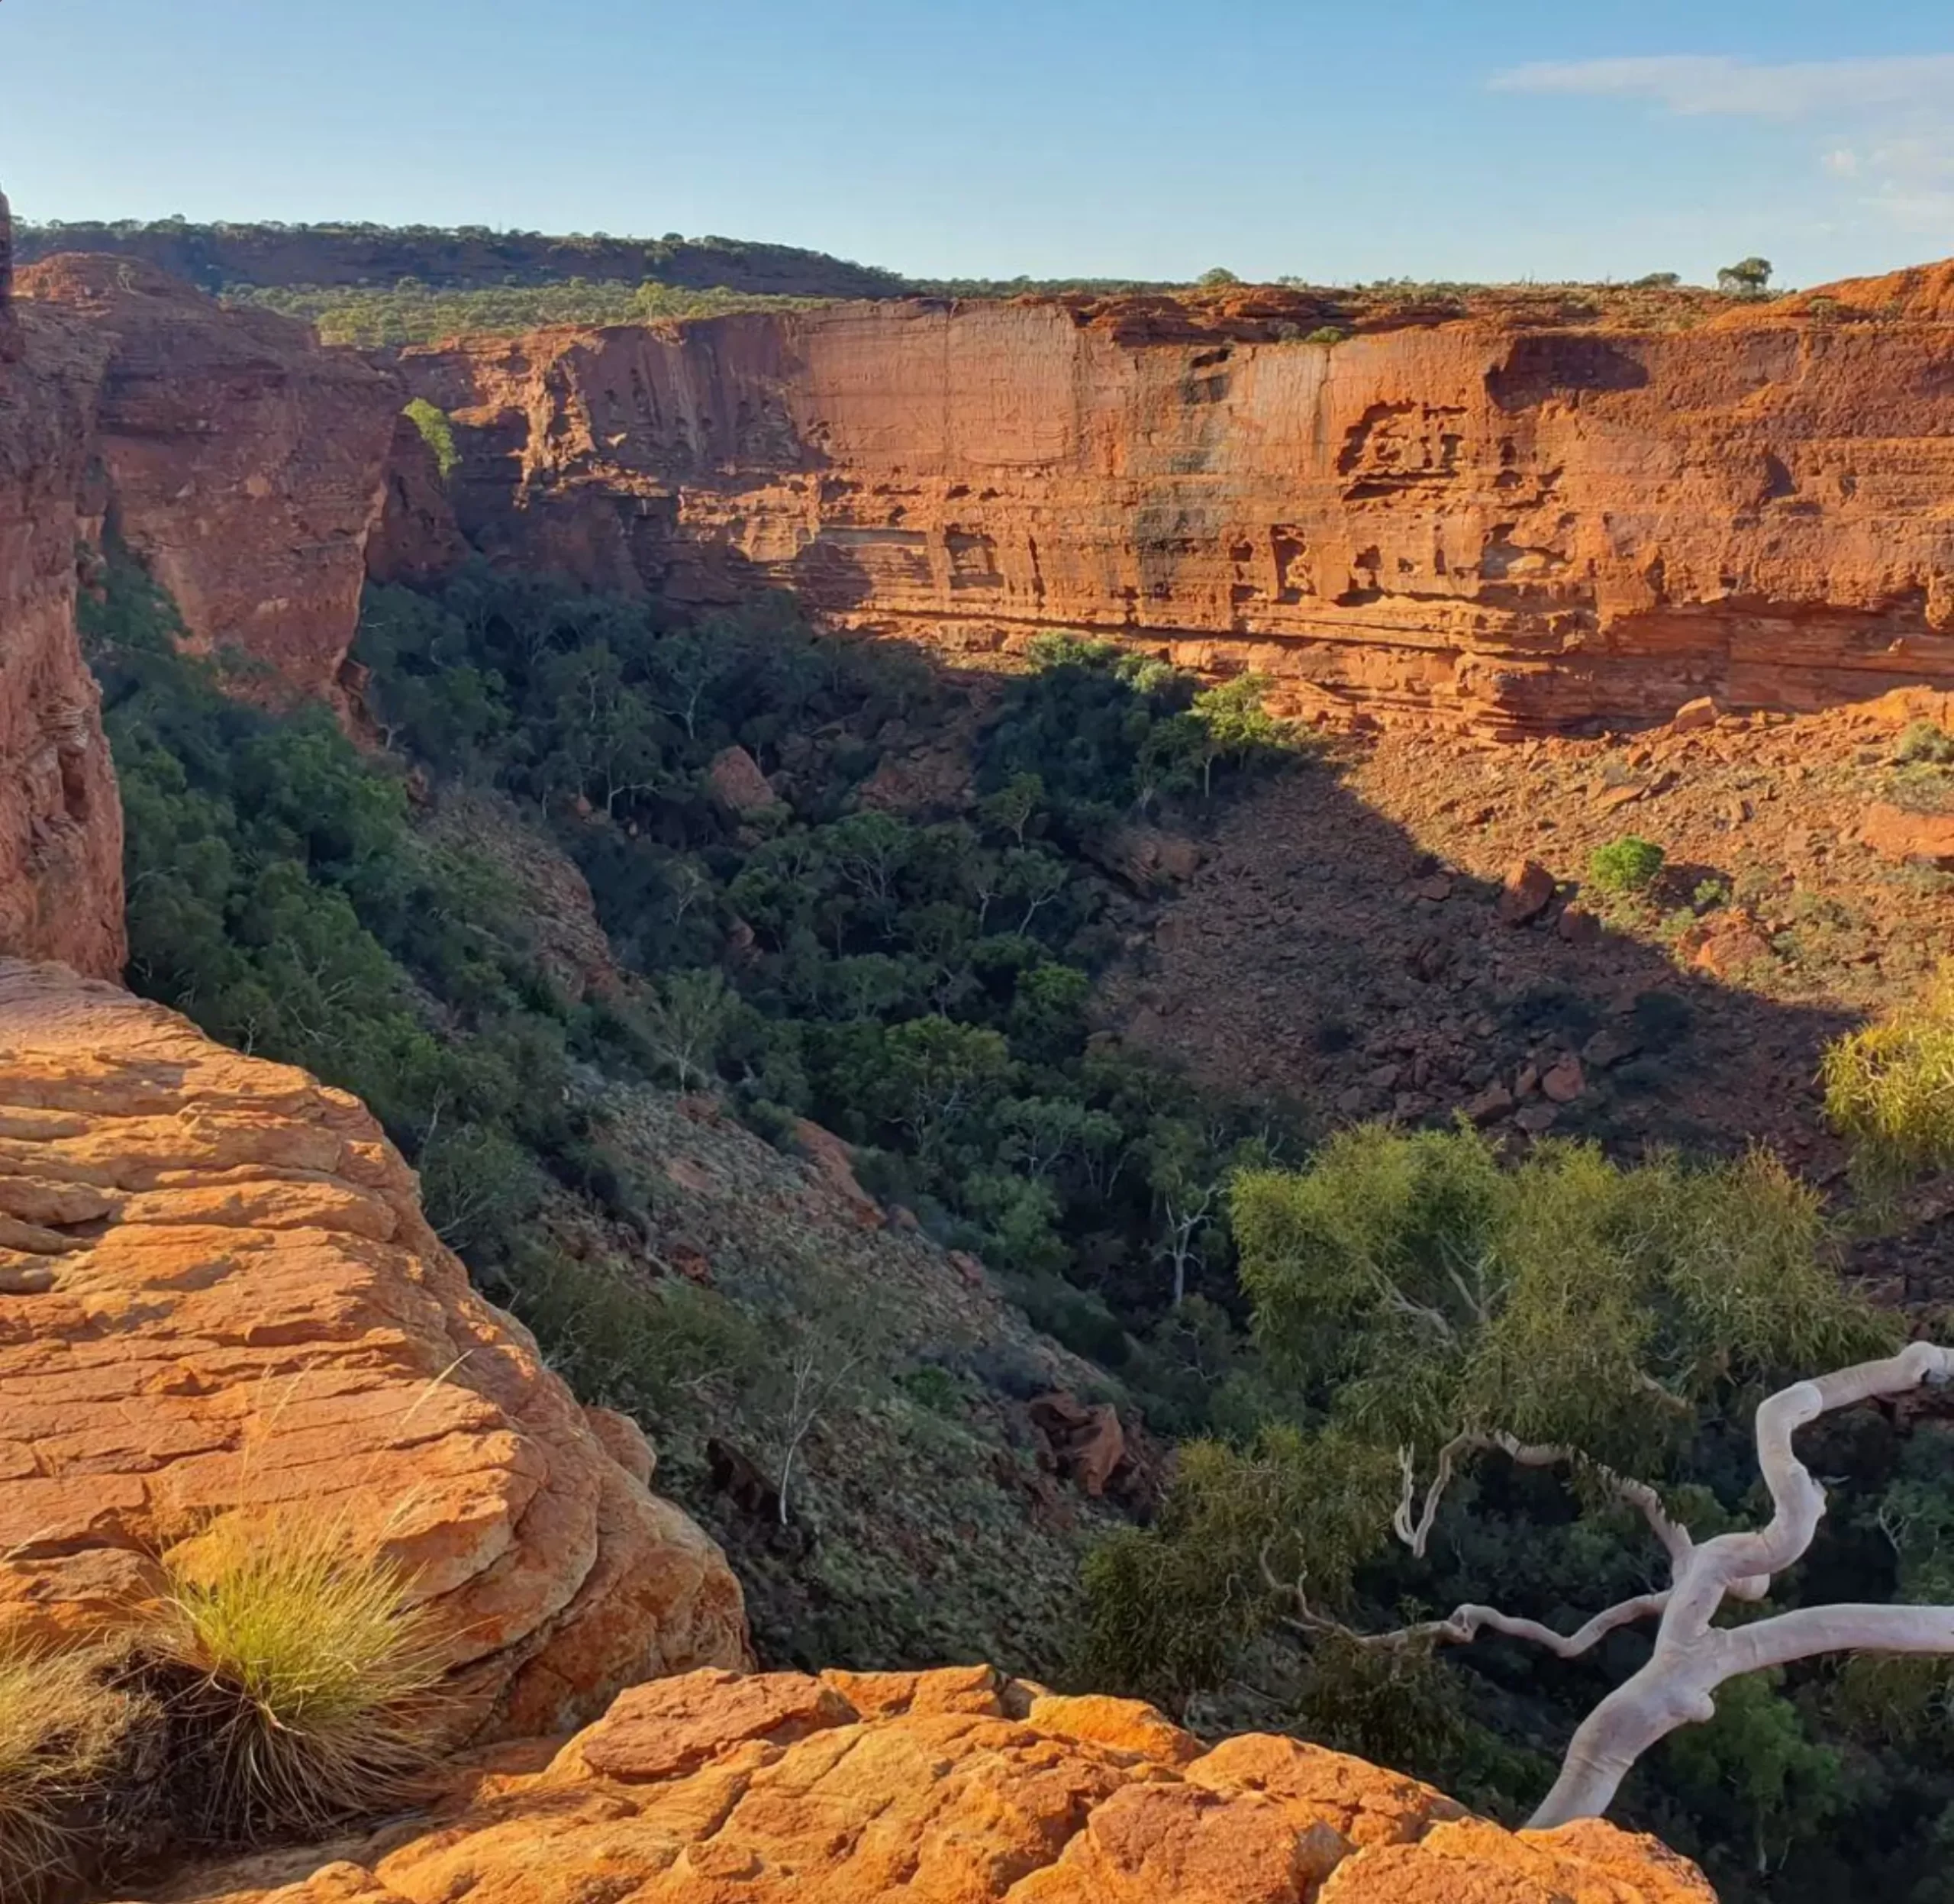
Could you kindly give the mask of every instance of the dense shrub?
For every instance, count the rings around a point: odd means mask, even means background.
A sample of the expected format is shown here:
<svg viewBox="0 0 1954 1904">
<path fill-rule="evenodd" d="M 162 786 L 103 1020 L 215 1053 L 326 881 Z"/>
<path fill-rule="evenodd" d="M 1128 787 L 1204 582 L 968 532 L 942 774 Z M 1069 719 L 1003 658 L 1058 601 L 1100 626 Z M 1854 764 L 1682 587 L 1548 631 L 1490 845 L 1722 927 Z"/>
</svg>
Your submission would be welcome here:
<svg viewBox="0 0 1954 1904">
<path fill-rule="evenodd" d="M 1594 849 L 1589 857 L 1588 879 L 1601 892 L 1614 898 L 1646 893 L 1660 873 L 1666 857 L 1662 848 L 1636 835 L 1624 835 Z"/>
</svg>

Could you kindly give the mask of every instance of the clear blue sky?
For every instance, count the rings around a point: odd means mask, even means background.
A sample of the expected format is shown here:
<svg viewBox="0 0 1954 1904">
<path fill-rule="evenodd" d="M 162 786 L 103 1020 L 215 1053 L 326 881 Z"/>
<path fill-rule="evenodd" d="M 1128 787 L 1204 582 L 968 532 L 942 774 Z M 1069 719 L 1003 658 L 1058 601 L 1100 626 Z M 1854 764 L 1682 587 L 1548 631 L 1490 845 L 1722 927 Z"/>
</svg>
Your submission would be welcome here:
<svg viewBox="0 0 1954 1904">
<path fill-rule="evenodd" d="M 1670 268 L 1699 279 L 1740 254 L 1763 252 L 1794 284 L 1954 253 L 1954 5 L 1929 0 L 0 0 L 0 182 L 26 217 L 342 218 L 646 234 L 711 232 L 801 244 L 920 274 L 1189 276 L 1221 263 L 1246 276 L 1601 277 Z"/>
</svg>

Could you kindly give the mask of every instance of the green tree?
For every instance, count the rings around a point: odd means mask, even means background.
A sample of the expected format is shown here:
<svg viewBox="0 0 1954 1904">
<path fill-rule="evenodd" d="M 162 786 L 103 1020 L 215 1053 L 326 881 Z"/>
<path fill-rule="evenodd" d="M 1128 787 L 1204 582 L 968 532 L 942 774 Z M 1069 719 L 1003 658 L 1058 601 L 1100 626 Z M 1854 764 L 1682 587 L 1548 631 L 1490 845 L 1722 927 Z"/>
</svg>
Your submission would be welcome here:
<svg viewBox="0 0 1954 1904">
<path fill-rule="evenodd" d="M 1718 270 L 1717 279 L 1718 289 L 1728 295 L 1750 299 L 1762 298 L 1765 293 L 1773 269 L 1769 260 L 1753 255 Z"/>
</svg>

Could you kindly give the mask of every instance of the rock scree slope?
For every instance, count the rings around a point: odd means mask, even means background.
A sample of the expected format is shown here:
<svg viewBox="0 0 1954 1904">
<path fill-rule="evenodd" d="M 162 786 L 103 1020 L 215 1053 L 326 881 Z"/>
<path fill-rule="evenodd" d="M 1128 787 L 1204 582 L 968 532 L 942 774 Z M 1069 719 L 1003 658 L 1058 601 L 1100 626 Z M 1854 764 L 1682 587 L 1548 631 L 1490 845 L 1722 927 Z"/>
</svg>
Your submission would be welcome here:
<svg viewBox="0 0 1954 1904">
<path fill-rule="evenodd" d="M 1144 1706 L 1107 1698 L 1055 1696 L 979 1667 L 914 1673 L 734 1676 L 705 1670 L 627 1692 L 603 1720 L 556 1749 L 508 1755 L 462 1780 L 437 1818 L 301 1855 L 269 1857 L 196 1876 L 163 1894 L 187 1904 L 565 1904 L 627 1896 L 645 1904 L 868 1904 L 897 1898 L 930 1904 L 1714 1904 L 1695 1869 L 1655 1842 L 1594 1822 L 1542 1833 L 1504 1831 L 1415 1781 L 1285 1737 L 1242 1735 L 1210 1749 Z"/>
<path fill-rule="evenodd" d="M 982 652 L 1057 625 L 1143 643 L 1202 668 L 1256 667 L 1277 677 L 1291 707 L 1420 717 L 1509 735 L 1604 719 L 1661 718 L 1705 693 L 1737 706 L 1807 709 L 1918 681 L 1954 686 L 1954 323 L 1923 289 L 1895 302 L 1740 307 L 1688 329 L 1523 325 L 1486 315 L 1313 343 L 1263 323 L 1151 302 L 895 301 L 408 349 L 397 360 L 413 389 L 454 415 L 463 460 L 453 489 L 463 528 L 491 552 L 566 570 L 593 584 L 714 599 L 753 579 L 789 584 L 837 621 Z"/>
<path fill-rule="evenodd" d="M 718 1550 L 682 1512 L 649 1493 L 651 1453 L 631 1424 L 581 1409 L 521 1328 L 482 1299 L 421 1215 L 414 1176 L 363 1106 L 302 1073 L 218 1047 L 173 1013 L 54 966 L 0 961 L 0 1632 L 75 1632 L 111 1622 L 156 1590 L 155 1558 L 232 1514 L 301 1507 L 378 1539 L 436 1608 L 458 1659 L 455 1728 L 478 1736 L 551 1732 L 595 1715 L 619 1688 L 659 1673 L 747 1661 L 741 1593 Z"/>
</svg>

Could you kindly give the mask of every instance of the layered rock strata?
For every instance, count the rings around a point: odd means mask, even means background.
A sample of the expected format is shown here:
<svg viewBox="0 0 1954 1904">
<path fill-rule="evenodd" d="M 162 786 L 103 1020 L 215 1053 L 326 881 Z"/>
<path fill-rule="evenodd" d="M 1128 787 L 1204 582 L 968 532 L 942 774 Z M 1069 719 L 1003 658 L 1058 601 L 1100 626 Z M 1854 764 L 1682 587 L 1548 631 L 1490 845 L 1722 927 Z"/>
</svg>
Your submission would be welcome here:
<svg viewBox="0 0 1954 1904">
<path fill-rule="evenodd" d="M 620 1688 L 653 1675 L 747 1659 L 741 1593 L 717 1548 L 682 1512 L 648 1492 L 651 1452 L 629 1422 L 581 1409 L 519 1325 L 483 1301 L 421 1215 L 414 1177 L 359 1102 L 295 1070 L 239 1056 L 163 1008 L 52 967 L 0 961 L 0 1635 L 111 1628 L 158 1589 L 157 1558 L 233 1517 L 296 1511 L 341 1521 L 356 1547 L 378 1547 L 405 1568 L 455 1649 L 457 1732 L 524 1735 L 559 1730 L 597 1714 Z"/>
<path fill-rule="evenodd" d="M 1504 734 L 1660 716 L 1705 693 L 1734 706 L 1807 708 L 1917 682 L 1954 684 L 1954 335 L 1925 273 L 1916 292 L 1880 303 L 1759 307 L 1675 331 L 1533 328 L 1483 318 L 1382 331 L 1332 344 L 1219 322 L 1149 328 L 1109 307 L 904 301 L 623 329 L 562 330 L 403 353 L 410 386 L 456 415 L 463 462 L 453 489 L 463 528 L 492 552 L 563 569 L 592 583 L 714 600 L 755 582 L 786 583 L 838 621 L 983 653 L 1059 626 L 1140 642 L 1194 665 L 1274 674 L 1291 705 L 1444 720 Z"/>
</svg>

